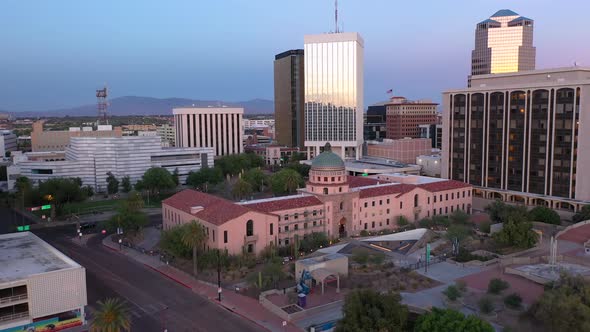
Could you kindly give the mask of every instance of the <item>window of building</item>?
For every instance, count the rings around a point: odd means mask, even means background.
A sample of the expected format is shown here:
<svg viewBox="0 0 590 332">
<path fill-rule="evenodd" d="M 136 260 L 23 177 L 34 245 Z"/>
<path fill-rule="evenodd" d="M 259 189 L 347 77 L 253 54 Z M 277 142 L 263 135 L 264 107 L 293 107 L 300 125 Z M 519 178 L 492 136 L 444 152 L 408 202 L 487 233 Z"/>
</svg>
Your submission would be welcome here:
<svg viewBox="0 0 590 332">
<path fill-rule="evenodd" d="M 372 201 L 372 205 L 374 208 L 375 204 L 375 201 Z"/>
<path fill-rule="evenodd" d="M 430 204 L 430 197 L 427 197 L 427 204 Z"/>
<path fill-rule="evenodd" d="M 441 203 L 443 200 L 443 195 L 441 194 L 439 198 Z"/>
<path fill-rule="evenodd" d="M 451 193 L 451 199 L 454 199 L 454 193 Z"/>
<path fill-rule="evenodd" d="M 389 225 L 390 223 L 390 219 L 386 219 L 386 225 Z"/>
<path fill-rule="evenodd" d="M 294 230 L 298 230 L 298 224 L 295 224 L 294 226 Z"/>
<path fill-rule="evenodd" d="M 390 198 L 386 199 L 386 204 L 390 204 L 390 199 L 388 199 Z"/>
<path fill-rule="evenodd" d="M 289 220 L 288 215 L 284 215 L 284 219 L 285 221 Z"/>
<path fill-rule="evenodd" d="M 448 207 L 449 206 L 445 207 L 445 214 L 448 214 Z"/>
<path fill-rule="evenodd" d="M 317 215 L 317 211 L 315 210 L 313 210 L 312 213 L 313 216 L 316 216 Z"/>
<path fill-rule="evenodd" d="M 403 209 L 403 202 L 400 202 L 400 209 Z"/>
<path fill-rule="evenodd" d="M 368 229 L 368 225 L 366 222 L 364 225 L 364 229 L 367 230 Z"/>
<path fill-rule="evenodd" d="M 379 205 L 382 205 L 382 200 L 379 200 Z"/>
<path fill-rule="evenodd" d="M 454 206 L 451 206 L 451 212 L 453 212 L 454 208 Z"/>
<path fill-rule="evenodd" d="M 228 243 L 228 231 L 224 231 L 224 236 L 223 234 L 224 238 L 224 243 Z"/>
<path fill-rule="evenodd" d="M 212 230 L 212 239 L 214 243 L 215 241 L 215 230 Z"/>
<path fill-rule="evenodd" d="M 253 222 L 252 220 L 248 220 L 246 226 L 246 236 L 253 236 Z"/>
<path fill-rule="evenodd" d="M 323 188 L 323 192 L 325 196 L 326 195 L 328 194 L 328 188 Z"/>
<path fill-rule="evenodd" d="M 312 224 L 314 228 L 315 227 L 317 226 L 317 222 L 315 221 L 314 220 Z"/>
<path fill-rule="evenodd" d="M 274 225 L 272 222 L 270 225 L 270 235 L 274 235 Z"/>
<path fill-rule="evenodd" d="M 342 192 L 342 187 L 339 187 L 339 192 Z"/>
<path fill-rule="evenodd" d="M 306 223 L 302 224 L 304 225 L 304 229 L 307 229 L 308 228 L 308 224 Z"/>
<path fill-rule="evenodd" d="M 248 244 L 247 248 L 247 252 L 249 253 L 253 253 L 253 244 Z"/>
<path fill-rule="evenodd" d="M 289 226 L 287 225 L 285 226 L 284 227 L 284 231 L 287 232 L 289 231 Z"/>
<path fill-rule="evenodd" d="M 464 190 L 462 196 L 463 194 L 463 198 L 465 198 L 466 193 Z"/>
<path fill-rule="evenodd" d="M 446 199 L 448 202 L 449 197 L 448 193 L 447 192 L 445 200 Z"/>
<path fill-rule="evenodd" d="M 414 199 L 414 207 L 418 207 L 418 203 L 419 199 L 418 194 L 415 194 Z"/>
<path fill-rule="evenodd" d="M 344 208 L 344 202 L 340 202 L 340 210 L 343 210 Z"/>
<path fill-rule="evenodd" d="M 375 224 L 374 220 L 371 224 L 371 225 L 374 230 L 375 226 Z"/>
<path fill-rule="evenodd" d="M 324 182 L 327 182 L 328 181 L 328 177 L 324 177 Z"/>
<path fill-rule="evenodd" d="M 284 243 L 286 244 L 284 245 L 289 245 L 289 239 L 287 239 L 289 238 L 285 239 Z"/>
<path fill-rule="evenodd" d="M 369 207 L 368 206 L 368 202 L 365 202 L 364 205 L 365 208 Z"/>
<path fill-rule="evenodd" d="M 298 219 L 298 213 L 295 213 L 294 215 L 294 219 Z"/>
<path fill-rule="evenodd" d="M 334 182 L 335 181 L 335 177 L 331 177 L 331 181 Z"/>
</svg>

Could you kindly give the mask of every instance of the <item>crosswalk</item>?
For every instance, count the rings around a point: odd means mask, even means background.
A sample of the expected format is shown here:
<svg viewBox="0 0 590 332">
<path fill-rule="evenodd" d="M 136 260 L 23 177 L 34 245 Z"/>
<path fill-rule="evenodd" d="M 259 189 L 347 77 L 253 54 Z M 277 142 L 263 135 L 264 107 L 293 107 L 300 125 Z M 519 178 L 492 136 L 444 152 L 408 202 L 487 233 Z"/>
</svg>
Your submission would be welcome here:
<svg viewBox="0 0 590 332">
<path fill-rule="evenodd" d="M 136 318 L 140 318 L 147 315 L 147 316 L 156 314 L 161 312 L 167 308 L 165 304 L 160 302 L 151 304 L 143 305 L 141 306 L 130 303 L 126 301 L 123 301 L 124 305 L 128 308 L 128 312 L 130 316 Z"/>
</svg>

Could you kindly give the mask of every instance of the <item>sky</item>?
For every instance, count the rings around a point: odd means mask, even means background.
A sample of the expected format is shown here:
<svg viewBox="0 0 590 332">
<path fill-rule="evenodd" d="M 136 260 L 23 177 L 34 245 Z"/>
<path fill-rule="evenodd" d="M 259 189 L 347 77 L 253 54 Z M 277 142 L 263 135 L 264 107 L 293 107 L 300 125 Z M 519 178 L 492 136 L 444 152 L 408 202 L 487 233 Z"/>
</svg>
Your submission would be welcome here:
<svg viewBox="0 0 590 332">
<path fill-rule="evenodd" d="M 71 107 L 95 102 L 94 90 L 108 84 L 112 97 L 132 95 L 163 98 L 176 97 L 210 100 L 241 101 L 258 98 L 273 99 L 273 55 L 292 49 L 303 48 L 303 35 L 328 32 L 334 29 L 333 0 L 158 0 L 111 0 L 91 1 L 69 0 L 1 0 L 0 5 L 0 109 L 10 111 L 31 111 Z M 590 67 L 589 19 L 590 1 L 584 0 L 443 0 L 339 0 L 339 16 L 342 31 L 361 33 L 365 42 L 365 106 L 387 99 L 387 90 L 412 99 L 431 99 L 439 101 L 443 90 L 465 87 L 470 68 L 470 56 L 474 41 L 475 24 L 487 18 L 499 9 L 508 8 L 535 20 L 534 44 L 537 49 L 537 68 L 566 67 L 576 63 Z"/>
</svg>

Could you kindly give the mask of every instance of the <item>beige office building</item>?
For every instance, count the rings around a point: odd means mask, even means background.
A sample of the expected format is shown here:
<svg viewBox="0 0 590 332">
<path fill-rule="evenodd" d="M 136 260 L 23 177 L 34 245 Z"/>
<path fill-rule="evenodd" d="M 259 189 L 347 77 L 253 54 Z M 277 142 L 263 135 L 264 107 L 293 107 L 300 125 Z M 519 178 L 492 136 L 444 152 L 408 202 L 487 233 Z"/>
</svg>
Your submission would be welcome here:
<svg viewBox="0 0 590 332">
<path fill-rule="evenodd" d="M 33 123 L 33 129 L 31 133 L 31 144 L 32 152 L 65 151 L 67 147 L 69 147 L 71 137 L 122 137 L 122 131 L 121 127 L 113 127 L 110 125 L 99 125 L 95 131 L 93 127 L 72 127 L 65 131 L 45 131 L 43 127 L 45 121 L 41 120 Z"/>
<path fill-rule="evenodd" d="M 443 95 L 443 142 L 442 177 L 467 182 L 473 185 L 476 196 L 532 205 L 542 205 L 574 212 L 590 201 L 590 170 L 583 165 L 590 165 L 590 68 L 573 67 L 547 70 L 540 70 L 501 74 L 473 76 L 471 88 L 447 91 Z"/>
<path fill-rule="evenodd" d="M 536 50 L 533 44 L 533 20 L 522 16 L 508 9 L 501 9 L 489 18 L 477 24 L 475 34 L 475 48 L 472 52 L 472 75 L 478 75 L 504 73 L 523 71 L 535 69 L 535 62 Z"/>
<path fill-rule="evenodd" d="M 216 156 L 220 156 L 243 153 L 242 137 L 243 133 L 243 118 L 244 112 L 243 108 L 237 108 L 219 107 L 221 108 L 207 107 L 200 108 L 192 107 L 186 108 L 177 108 L 173 109 L 173 113 L 175 122 L 176 138 L 176 147 L 213 147 Z"/>
<path fill-rule="evenodd" d="M 363 133 L 363 71 L 364 41 L 358 33 L 329 33 L 316 35 L 305 35 L 304 40 L 305 82 L 305 140 L 304 144 L 309 157 L 319 155 L 326 142 L 330 143 L 333 151 L 343 158 L 350 157 L 360 159 L 362 155 Z"/>
<path fill-rule="evenodd" d="M 274 69 L 275 123 L 275 136 L 278 144 L 293 147 L 304 148 L 304 50 L 289 50 L 275 56 Z"/>
</svg>

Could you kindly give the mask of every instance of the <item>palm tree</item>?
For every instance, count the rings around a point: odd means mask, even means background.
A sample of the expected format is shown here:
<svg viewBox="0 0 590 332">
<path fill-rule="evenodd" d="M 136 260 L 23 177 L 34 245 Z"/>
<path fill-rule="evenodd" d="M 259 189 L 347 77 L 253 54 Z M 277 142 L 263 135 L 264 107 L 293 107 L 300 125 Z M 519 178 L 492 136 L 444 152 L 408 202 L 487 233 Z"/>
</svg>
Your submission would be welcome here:
<svg viewBox="0 0 590 332">
<path fill-rule="evenodd" d="M 99 308 L 96 312 L 91 328 L 91 332 L 115 332 L 130 331 L 131 325 L 131 320 L 126 308 L 120 300 L 116 298 L 109 298 L 104 301 L 98 301 Z"/>
<path fill-rule="evenodd" d="M 285 170 L 284 171 L 284 180 L 285 190 L 290 193 L 294 192 L 299 186 L 300 180 L 301 180 L 301 176 L 296 171 L 289 169 Z"/>
<path fill-rule="evenodd" d="M 252 187 L 250 183 L 241 178 L 239 178 L 237 182 L 235 184 L 232 190 L 232 195 L 238 199 L 241 199 L 251 194 L 252 192 Z"/>
<path fill-rule="evenodd" d="M 206 240 L 207 236 L 205 233 L 204 227 L 196 221 L 194 220 L 188 224 L 184 225 L 184 230 L 181 241 L 182 239 L 183 244 L 187 246 L 193 250 L 193 271 L 196 276 L 197 272 L 197 250 L 203 243 Z"/>
</svg>

